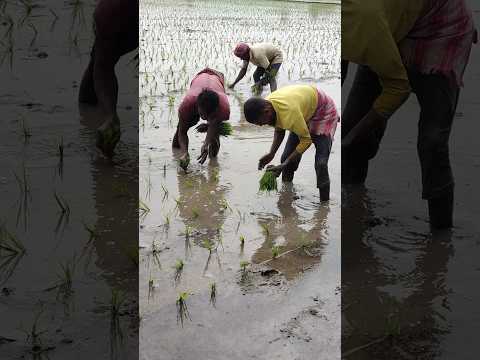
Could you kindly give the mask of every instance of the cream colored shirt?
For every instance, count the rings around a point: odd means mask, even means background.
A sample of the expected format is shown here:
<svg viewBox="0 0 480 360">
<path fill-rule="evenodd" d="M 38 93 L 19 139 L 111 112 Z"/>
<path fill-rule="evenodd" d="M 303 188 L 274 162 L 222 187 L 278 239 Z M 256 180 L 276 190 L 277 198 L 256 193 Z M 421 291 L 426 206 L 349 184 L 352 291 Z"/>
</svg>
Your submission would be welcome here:
<svg viewBox="0 0 480 360">
<path fill-rule="evenodd" d="M 249 62 L 256 66 L 263 67 L 261 68 L 267 69 L 269 65 L 283 62 L 283 55 L 281 50 L 276 46 L 270 43 L 259 43 L 255 44 L 248 44 L 250 49 L 250 61 L 244 61 L 243 67 L 247 67 Z"/>
</svg>

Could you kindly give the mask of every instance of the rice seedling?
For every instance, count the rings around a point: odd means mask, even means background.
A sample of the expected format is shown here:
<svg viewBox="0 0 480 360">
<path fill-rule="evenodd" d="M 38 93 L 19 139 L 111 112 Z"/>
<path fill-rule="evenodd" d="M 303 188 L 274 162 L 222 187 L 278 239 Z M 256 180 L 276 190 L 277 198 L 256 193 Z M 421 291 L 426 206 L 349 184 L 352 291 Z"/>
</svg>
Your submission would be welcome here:
<svg viewBox="0 0 480 360">
<path fill-rule="evenodd" d="M 164 218 L 165 220 L 164 225 L 163 225 L 165 230 L 168 230 L 170 226 L 171 221 L 170 216 L 168 213 L 167 216 L 166 214 Z"/>
<path fill-rule="evenodd" d="M 190 163 L 190 159 L 188 156 L 185 158 L 179 159 L 178 163 L 180 168 L 184 170 L 185 173 L 187 173 L 187 170 Z"/>
<path fill-rule="evenodd" d="M 68 217 L 70 214 L 70 207 L 66 200 L 61 196 L 54 192 L 54 197 L 56 201 L 56 202 L 60 209 L 62 214 L 64 214 Z"/>
<path fill-rule="evenodd" d="M 149 214 L 151 210 L 150 209 L 146 203 L 140 199 L 139 200 L 139 215 L 141 220 L 143 221 L 148 214 Z"/>
<path fill-rule="evenodd" d="M 0 250 L 7 252 L 10 254 L 22 254 L 26 253 L 26 248 L 18 238 L 7 230 L 4 226 L 0 226 Z"/>
<path fill-rule="evenodd" d="M 267 237 L 269 237 L 271 233 L 269 228 L 268 224 L 261 224 L 263 234 Z"/>
<path fill-rule="evenodd" d="M 173 108 L 173 107 L 175 103 L 175 97 L 173 95 L 169 95 L 168 98 L 168 104 L 169 108 Z"/>
<path fill-rule="evenodd" d="M 210 304 L 214 307 L 216 306 L 217 288 L 216 284 L 217 283 L 213 282 L 209 284 L 210 292 Z"/>
<path fill-rule="evenodd" d="M 199 208 L 192 208 L 192 213 L 193 219 L 197 219 L 200 215 L 200 213 L 198 209 Z"/>
<path fill-rule="evenodd" d="M 26 342 L 30 344 L 30 348 L 31 352 L 37 355 L 41 353 L 52 349 L 52 347 L 44 347 L 42 337 L 43 334 L 47 333 L 47 330 L 39 330 L 39 321 L 41 316 L 43 312 L 43 305 L 42 308 L 35 314 L 31 328 L 27 331 L 23 330 L 26 334 Z"/>
<path fill-rule="evenodd" d="M 169 192 L 167 188 L 162 184 L 161 186 L 163 194 L 163 198 L 162 201 L 166 201 L 164 200 L 167 199 L 169 195 Z"/>
<path fill-rule="evenodd" d="M 275 245 L 271 248 L 272 258 L 272 259 L 276 259 L 278 256 L 280 252 L 280 250 L 279 246 Z"/>
<path fill-rule="evenodd" d="M 32 135 L 30 130 L 24 118 L 22 118 L 22 132 L 24 139 L 25 144 Z"/>
<path fill-rule="evenodd" d="M 151 251 L 154 261 L 161 270 L 161 263 L 159 257 L 161 251 L 156 244 L 154 240 L 152 243 L 152 251 Z"/>
<path fill-rule="evenodd" d="M 178 296 L 177 301 L 176 299 L 177 319 L 177 323 L 181 323 L 183 329 L 184 321 L 187 319 L 191 321 L 191 318 L 188 309 L 186 301 L 189 295 L 187 292 L 181 292 Z"/>
<path fill-rule="evenodd" d="M 273 172 L 271 171 L 265 171 L 264 175 L 262 177 L 259 182 L 259 190 L 261 191 L 265 191 L 269 192 L 275 190 L 276 192 L 277 188 L 277 178 Z"/>
<path fill-rule="evenodd" d="M 222 122 L 220 125 L 219 131 L 219 135 L 222 136 L 227 137 L 232 135 L 233 133 L 233 128 L 231 124 L 227 122 Z"/>
<path fill-rule="evenodd" d="M 180 279 L 184 268 L 184 264 L 183 260 L 179 259 L 177 259 L 174 267 L 175 271 L 174 278 L 175 285 L 176 284 L 178 283 Z"/>
<path fill-rule="evenodd" d="M 152 299 L 154 295 L 155 286 L 154 284 L 154 280 L 151 278 L 150 277 L 148 284 L 148 300 Z"/>
<path fill-rule="evenodd" d="M 110 307 L 110 315 L 112 319 L 118 317 L 121 313 L 121 309 L 126 300 L 126 297 L 124 293 L 118 289 L 112 288 L 111 292 Z"/>
<path fill-rule="evenodd" d="M 240 267 L 243 274 L 245 274 L 247 270 L 247 267 L 251 264 L 247 261 L 240 261 Z"/>
</svg>

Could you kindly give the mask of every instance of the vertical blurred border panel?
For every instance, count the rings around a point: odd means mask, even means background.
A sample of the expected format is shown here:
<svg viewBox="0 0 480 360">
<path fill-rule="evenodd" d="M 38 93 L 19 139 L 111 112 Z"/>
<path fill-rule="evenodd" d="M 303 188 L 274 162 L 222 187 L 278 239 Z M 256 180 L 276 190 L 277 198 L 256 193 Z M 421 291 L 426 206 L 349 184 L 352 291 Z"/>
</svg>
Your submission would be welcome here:
<svg viewBox="0 0 480 360">
<path fill-rule="evenodd" d="M 479 248 L 479 191 L 476 183 L 480 176 L 480 152 L 476 135 L 480 128 L 478 121 L 480 110 L 478 93 L 479 63 L 480 55 L 475 28 L 480 24 L 480 3 L 467 0 L 417 1 L 394 2 L 381 0 L 369 1 L 343 0 L 342 5 L 343 114 L 342 141 L 342 356 L 347 359 L 475 359 L 475 338 L 480 326 L 478 309 L 480 272 L 476 258 Z"/>
<path fill-rule="evenodd" d="M 138 57 L 135 43 L 138 39 L 138 2 L 99 0 L 46 1 L 42 0 L 0 1 L 0 297 L 0 359 L 138 359 Z"/>
</svg>

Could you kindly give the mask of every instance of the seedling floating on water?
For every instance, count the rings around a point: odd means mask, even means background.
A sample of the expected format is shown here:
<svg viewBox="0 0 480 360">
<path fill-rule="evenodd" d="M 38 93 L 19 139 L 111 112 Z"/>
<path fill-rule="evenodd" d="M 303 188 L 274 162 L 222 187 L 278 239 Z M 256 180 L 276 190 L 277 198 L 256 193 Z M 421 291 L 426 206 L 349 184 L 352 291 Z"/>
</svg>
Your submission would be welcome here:
<svg viewBox="0 0 480 360">
<path fill-rule="evenodd" d="M 220 126 L 219 133 L 220 136 L 222 136 L 226 137 L 231 136 L 233 132 L 233 128 L 231 124 L 227 122 L 222 122 Z"/>
<path fill-rule="evenodd" d="M 216 283 L 214 282 L 210 284 L 210 303 L 211 303 L 214 308 L 216 304 L 216 298 L 217 292 Z"/>
<path fill-rule="evenodd" d="M 265 191 L 269 192 L 270 191 L 277 190 L 277 179 L 275 175 L 272 171 L 265 171 L 265 172 L 261 179 L 260 178 L 259 186 L 259 190 L 261 191 Z"/>
<path fill-rule="evenodd" d="M 184 320 L 187 319 L 191 321 L 191 319 L 187 306 L 186 301 L 188 297 L 188 293 L 187 292 L 184 292 L 180 293 L 176 301 L 177 315 L 177 323 L 180 322 L 183 329 Z"/>
</svg>

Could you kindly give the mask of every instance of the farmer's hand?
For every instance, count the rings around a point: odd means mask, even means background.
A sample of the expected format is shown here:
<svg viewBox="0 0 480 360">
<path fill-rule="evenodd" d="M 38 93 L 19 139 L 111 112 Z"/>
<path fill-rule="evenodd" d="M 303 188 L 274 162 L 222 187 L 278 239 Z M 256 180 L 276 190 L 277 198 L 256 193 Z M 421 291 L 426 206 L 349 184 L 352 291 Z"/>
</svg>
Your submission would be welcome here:
<svg viewBox="0 0 480 360">
<path fill-rule="evenodd" d="M 274 154 L 269 153 L 260 158 L 258 165 L 258 170 L 259 170 L 263 169 L 266 165 L 272 161 L 274 157 Z"/>
<path fill-rule="evenodd" d="M 209 148 L 209 144 L 204 144 L 201 149 L 201 153 L 200 155 L 197 159 L 201 165 L 202 164 L 206 161 L 206 160 L 208 156 Z"/>
<path fill-rule="evenodd" d="M 200 133 L 204 133 L 208 131 L 208 125 L 209 127 L 208 123 L 203 123 L 201 124 L 196 127 L 196 131 Z"/>
<path fill-rule="evenodd" d="M 179 161 L 188 162 L 190 159 L 189 154 L 190 153 L 186 152 L 180 156 Z"/>
<path fill-rule="evenodd" d="M 271 172 L 277 177 L 279 177 L 282 172 L 284 168 L 284 165 L 281 164 L 277 166 L 271 165 L 269 165 L 266 169 L 266 170 Z"/>
</svg>

